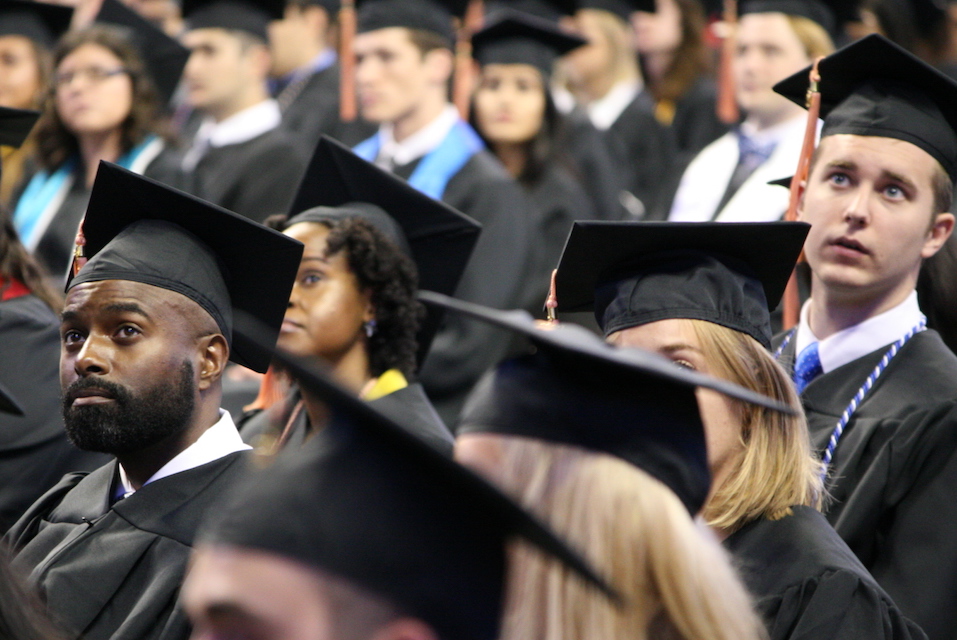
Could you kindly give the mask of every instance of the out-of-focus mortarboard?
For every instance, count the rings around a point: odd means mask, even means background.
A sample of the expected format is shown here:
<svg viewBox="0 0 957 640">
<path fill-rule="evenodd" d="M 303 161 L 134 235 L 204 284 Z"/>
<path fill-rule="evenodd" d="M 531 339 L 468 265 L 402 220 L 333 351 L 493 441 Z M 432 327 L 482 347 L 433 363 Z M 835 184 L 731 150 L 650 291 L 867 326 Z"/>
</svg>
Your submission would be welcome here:
<svg viewBox="0 0 957 640">
<path fill-rule="evenodd" d="M 0 384 L 0 412 L 6 413 L 18 416 L 24 416 L 23 411 L 11 393 L 4 387 Z"/>
<path fill-rule="evenodd" d="M 652 13 L 656 12 L 656 7 L 655 0 L 579 0 L 578 5 L 578 9 L 591 9 L 602 10 L 615 15 L 627 23 L 633 13 L 640 11 L 641 12 Z"/>
<path fill-rule="evenodd" d="M 217 28 L 243 31 L 268 42 L 268 25 L 271 21 L 283 19 L 287 0 L 182 0 L 182 13 L 189 29 Z"/>
<path fill-rule="evenodd" d="M 4 0 L 0 5 L 0 36 L 17 35 L 25 37 L 48 49 L 52 48 L 61 35 L 69 29 L 74 9 L 69 7 L 31 0 Z"/>
<path fill-rule="evenodd" d="M 249 312 L 267 326 L 271 341 L 277 338 L 303 251 L 301 243 L 241 216 L 113 164 L 100 162 L 82 229 L 86 262 L 74 277 L 72 268 L 67 280 L 66 291 L 81 283 L 106 280 L 128 280 L 158 287 L 179 293 L 193 300 L 213 318 L 230 344 L 230 360 L 262 373 L 268 368 L 269 359 L 254 348 L 246 336 L 232 330 L 234 310 Z"/>
<path fill-rule="evenodd" d="M 892 138 L 912 143 L 928 153 L 940 163 L 953 181 L 957 181 L 957 82 L 927 64 L 882 36 L 873 34 L 847 46 L 821 60 L 818 67 L 821 77 L 818 87 L 821 98 L 820 116 L 824 119 L 820 137 L 841 134 Z M 773 90 L 804 107 L 809 81 L 809 67 L 777 83 Z"/>
<path fill-rule="evenodd" d="M 117 0 L 104 0 L 96 17 L 96 23 L 109 25 L 120 30 L 137 49 L 159 94 L 163 104 L 168 104 L 176 89 L 190 54 L 189 50 L 176 40 L 166 35 L 163 31 L 134 11 Z"/>
<path fill-rule="evenodd" d="M 327 403 L 333 413 L 329 425 L 301 449 L 278 459 L 273 465 L 251 475 L 237 490 L 200 541 L 207 543 L 264 550 L 328 572 L 383 597 L 433 627 L 440 637 L 468 640 L 494 640 L 498 635 L 506 571 L 506 541 L 518 535 L 566 564 L 571 569 L 607 593 L 612 592 L 595 572 L 551 531 L 490 484 L 430 446 L 335 383 L 306 360 L 278 352 L 274 355 L 308 391 Z"/>
<path fill-rule="evenodd" d="M 680 318 L 705 320 L 748 334 L 769 349 L 771 336 L 769 310 L 776 308 L 802 249 L 810 225 L 798 222 L 744 223 L 593 222 L 574 223 L 559 264 L 556 287 L 559 310 L 580 311 L 593 309 L 598 323 L 607 336 L 617 331 L 663 319 Z"/>
<path fill-rule="evenodd" d="M 835 37 L 836 22 L 833 12 L 826 4 L 817 0 L 747 0 L 740 5 L 739 14 L 743 15 L 760 13 L 780 13 L 791 16 L 803 17 L 819 25 L 831 36 Z"/>
<path fill-rule="evenodd" d="M 578 6 L 577 0 L 494 0 L 486 3 L 486 12 L 490 19 L 496 19 L 498 11 L 507 10 L 516 11 L 555 22 L 566 16 L 573 16 Z"/>
<path fill-rule="evenodd" d="M 451 46 L 456 40 L 453 19 L 463 19 L 468 5 L 468 0 L 361 0 L 358 4 L 358 18 L 357 32 L 362 33 L 392 27 L 400 27 L 431 32 L 444 38 Z"/>
<path fill-rule="evenodd" d="M 507 360 L 483 378 L 467 402 L 460 420 L 459 432 L 490 432 L 542 439 L 577 446 L 617 456 L 646 471 L 669 487 L 694 515 L 706 499 L 710 483 L 704 435 L 694 389 L 707 387 L 741 400 L 790 413 L 794 410 L 763 396 L 730 383 L 676 366 L 672 361 L 644 350 L 615 348 L 580 326 L 563 324 L 546 330 L 538 328 L 530 315 L 523 311 L 500 311 L 422 291 L 421 300 L 500 326 L 527 338 L 535 348 L 534 353 Z"/>
<path fill-rule="evenodd" d="M 363 217 L 390 238 L 413 259 L 417 267 L 420 288 L 452 295 L 456 289 L 481 231 L 480 224 L 444 203 L 425 196 L 406 182 L 366 161 L 338 142 L 324 135 L 317 146 L 292 206 L 287 226 L 297 222 L 318 221 L 348 217 Z M 419 345 L 418 360 L 421 366 L 443 315 L 437 310 L 429 310 L 417 336 Z"/>
<path fill-rule="evenodd" d="M 587 44 L 586 40 L 562 31 L 549 21 L 522 14 L 514 11 L 501 11 L 496 16 L 496 21 L 488 25 L 472 36 L 472 46 L 473 56 L 481 66 L 492 64 L 527 64 L 536 67 L 546 78 L 550 77 L 556 59 L 576 48 Z"/>
<path fill-rule="evenodd" d="M 20 147 L 26 139 L 41 114 L 37 111 L 16 109 L 5 107 L 0 107 L 0 145 L 15 147 Z"/>
</svg>

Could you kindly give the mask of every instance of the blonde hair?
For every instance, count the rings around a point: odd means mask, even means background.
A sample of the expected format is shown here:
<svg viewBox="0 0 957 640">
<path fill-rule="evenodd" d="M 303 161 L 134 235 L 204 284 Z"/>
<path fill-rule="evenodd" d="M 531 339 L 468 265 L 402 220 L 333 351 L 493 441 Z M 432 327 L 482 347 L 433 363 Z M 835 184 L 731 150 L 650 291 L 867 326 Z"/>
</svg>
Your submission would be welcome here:
<svg viewBox="0 0 957 640">
<path fill-rule="evenodd" d="M 695 523 L 678 498 L 664 485 L 636 467 L 617 458 L 572 447 L 517 437 L 497 436 L 502 442 L 499 482 L 529 508 L 534 510 L 570 543 L 580 549 L 623 598 L 619 607 L 557 562 L 523 542 L 513 542 L 501 640 L 577 640 L 585 638 L 642 640 L 649 638 L 700 640 L 744 640 L 764 637 L 764 626 L 754 613 L 748 596 L 731 567 L 724 551 L 708 531 Z"/>
<path fill-rule="evenodd" d="M 738 401 L 732 401 L 741 420 L 741 448 L 732 470 L 722 485 L 714 488 L 702 511 L 703 518 L 712 527 L 730 534 L 748 522 L 761 518 L 776 520 L 790 514 L 792 505 L 802 505 L 820 509 L 824 495 L 822 475 L 824 466 L 812 453 L 806 420 L 794 385 L 787 374 L 768 351 L 749 335 L 707 321 L 683 319 L 691 324 L 712 374 L 789 405 L 799 412 L 791 416 Z"/>
<path fill-rule="evenodd" d="M 826 56 L 834 52 L 835 48 L 831 37 L 821 25 L 805 17 L 790 15 L 785 15 L 791 28 L 804 48 L 807 56 L 812 61 L 818 57 Z"/>
<path fill-rule="evenodd" d="M 637 58 L 632 47 L 631 41 L 630 26 L 618 16 L 606 10 L 585 8 L 578 11 L 583 14 L 587 15 L 601 32 L 602 36 L 607 42 L 611 52 L 612 67 L 606 71 L 614 78 L 618 79 L 640 72 Z"/>
</svg>

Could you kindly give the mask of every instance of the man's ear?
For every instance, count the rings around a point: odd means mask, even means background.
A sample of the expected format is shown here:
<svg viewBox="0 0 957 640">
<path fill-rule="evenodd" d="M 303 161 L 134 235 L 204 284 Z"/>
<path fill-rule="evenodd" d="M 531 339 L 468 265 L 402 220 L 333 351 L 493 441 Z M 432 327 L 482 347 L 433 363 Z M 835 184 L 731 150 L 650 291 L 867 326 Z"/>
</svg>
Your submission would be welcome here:
<svg viewBox="0 0 957 640">
<path fill-rule="evenodd" d="M 797 219 L 799 221 L 804 221 L 804 201 L 807 189 L 807 178 L 798 184 L 798 190 Z"/>
<path fill-rule="evenodd" d="M 955 216 L 950 213 L 941 213 L 936 215 L 936 219 L 928 232 L 927 238 L 921 252 L 921 257 L 925 259 L 929 258 L 938 252 L 950 236 L 953 231 L 955 223 Z"/>
<path fill-rule="evenodd" d="M 368 640 L 439 640 L 439 636 L 428 624 L 416 618 L 406 617 L 402 617 L 385 624 L 376 631 Z"/>
<path fill-rule="evenodd" d="M 430 82 L 437 85 L 446 86 L 451 77 L 454 66 L 454 56 L 451 50 L 444 48 L 438 48 L 430 51 L 424 55 L 423 62 L 427 76 Z"/>
<path fill-rule="evenodd" d="M 223 334 L 216 333 L 200 338 L 198 346 L 199 352 L 199 389 L 203 391 L 209 388 L 220 379 L 229 360 L 229 346 Z"/>
</svg>

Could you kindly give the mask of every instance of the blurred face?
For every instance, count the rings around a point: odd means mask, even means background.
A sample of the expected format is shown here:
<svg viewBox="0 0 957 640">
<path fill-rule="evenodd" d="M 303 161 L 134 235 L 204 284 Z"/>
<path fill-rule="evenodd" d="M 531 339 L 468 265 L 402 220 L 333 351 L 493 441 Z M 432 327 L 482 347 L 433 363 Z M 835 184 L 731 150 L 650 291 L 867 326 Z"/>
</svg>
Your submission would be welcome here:
<svg viewBox="0 0 957 640">
<path fill-rule="evenodd" d="M 248 82 L 256 81 L 250 59 L 250 50 L 244 51 L 240 39 L 223 29 L 207 28 L 189 31 L 183 37 L 183 43 L 191 52 L 184 73 L 187 90 L 187 99 L 190 105 L 197 109 L 215 112 L 221 110 L 230 111 L 232 105 L 241 99 Z"/>
<path fill-rule="evenodd" d="M 494 144 L 518 144 L 527 142 L 537 135 L 543 124 L 545 108 L 545 88 L 541 73 L 534 66 L 519 64 L 494 64 L 483 67 L 480 85 L 475 94 L 474 104 L 477 123 L 483 135 Z"/>
<path fill-rule="evenodd" d="M 814 287 L 821 285 L 850 299 L 873 300 L 885 297 L 901 301 L 914 287 L 922 259 L 933 256 L 949 235 L 954 221 L 951 214 L 935 215 L 932 179 L 937 163 L 928 153 L 908 142 L 888 138 L 850 135 L 831 135 L 822 140 L 815 165 L 803 194 L 798 218 L 812 224 L 805 246 L 805 253 L 814 275 Z"/>
<path fill-rule="evenodd" d="M 358 281 L 349 268 L 344 250 L 327 257 L 326 252 L 329 229 L 322 224 L 307 222 L 293 225 L 286 230 L 285 234 L 304 243 L 305 248 L 301 264 L 290 298 L 277 345 L 300 356 L 320 357 L 335 365 L 352 351 L 365 348 L 364 322 L 374 318 L 369 293 L 360 290 Z"/>
<path fill-rule="evenodd" d="M 356 82 L 360 108 L 363 117 L 371 122 L 382 123 L 396 122 L 410 115 L 422 101 L 430 87 L 440 81 L 444 86 L 445 78 L 437 76 L 432 61 L 437 52 L 433 51 L 423 56 L 410 39 L 407 29 L 391 27 L 359 34 L 355 38 L 356 68 Z"/>
<path fill-rule="evenodd" d="M 600 25 L 600 11 L 588 9 L 582 9 L 577 12 L 573 22 L 568 24 L 579 36 L 587 40 L 587 44 L 572 51 L 562 60 L 571 79 L 577 83 L 584 83 L 598 76 L 609 73 L 614 65 L 615 54 L 613 45 Z"/>
<path fill-rule="evenodd" d="M 315 35 L 307 18 L 307 11 L 322 11 L 312 7 L 306 8 L 290 4 L 286 6 L 283 19 L 270 22 L 268 27 L 269 45 L 273 63 L 272 74 L 278 78 L 294 71 L 309 60 L 303 60 L 302 50 L 311 51 L 313 46 L 309 40 L 315 40 Z"/>
<path fill-rule="evenodd" d="M 635 33 L 635 46 L 638 53 L 647 55 L 652 54 L 673 53 L 681 43 L 681 11 L 676 0 L 656 0 L 656 12 L 652 13 L 644 12 L 635 12 L 631 20 Z"/>
<path fill-rule="evenodd" d="M 42 90 L 39 64 L 34 47 L 30 40 L 21 36 L 9 35 L 0 37 L 0 106 L 21 109 L 31 109 L 36 106 L 38 97 Z"/>
<path fill-rule="evenodd" d="M 693 327 L 688 321 L 681 319 L 667 319 L 619 331 L 609 336 L 608 342 L 619 347 L 637 347 L 663 355 L 681 366 L 706 374 L 715 375 L 713 368 L 705 357 Z M 732 463 L 743 449 L 741 435 L 742 425 L 732 400 L 712 390 L 698 388 L 696 393 L 702 420 L 704 424 L 709 464 L 713 478 L 713 486 L 719 486 L 729 470 Z"/>
<path fill-rule="evenodd" d="M 733 65 L 736 88 L 736 98 L 743 111 L 750 115 L 773 120 L 795 110 L 795 106 L 782 96 L 775 93 L 772 88 L 777 82 L 800 70 L 812 62 L 807 55 L 805 49 L 792 29 L 785 15 L 780 13 L 758 13 L 741 16 L 736 37 L 736 52 Z"/>
<path fill-rule="evenodd" d="M 65 127 L 76 135 L 101 135 L 118 129 L 128 116 L 132 107 L 133 91 L 132 82 L 120 59 L 107 49 L 97 44 L 88 43 L 79 47 L 63 59 L 55 71 L 56 93 L 55 100 L 58 113 Z"/>
<path fill-rule="evenodd" d="M 331 604 L 318 574 L 305 566 L 277 555 L 250 549 L 208 545 L 198 547 L 193 556 L 190 570 L 182 590 L 182 601 L 193 625 L 192 640 L 333 640 L 333 632 Z"/>
</svg>

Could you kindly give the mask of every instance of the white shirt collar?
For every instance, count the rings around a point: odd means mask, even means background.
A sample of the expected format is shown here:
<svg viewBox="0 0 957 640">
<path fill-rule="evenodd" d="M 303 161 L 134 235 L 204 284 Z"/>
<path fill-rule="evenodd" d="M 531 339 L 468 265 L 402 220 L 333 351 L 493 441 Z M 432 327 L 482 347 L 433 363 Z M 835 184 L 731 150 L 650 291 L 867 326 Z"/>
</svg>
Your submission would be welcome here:
<svg viewBox="0 0 957 640">
<path fill-rule="evenodd" d="M 395 166 L 402 166 L 424 156 L 434 150 L 445 138 L 459 119 L 458 111 L 453 105 L 447 104 L 440 114 L 431 122 L 401 142 L 396 141 L 394 137 L 394 129 L 391 123 L 382 124 L 379 131 L 380 147 L 376 164 L 385 165 L 390 169 Z"/>
<path fill-rule="evenodd" d="M 622 113 L 631 103 L 642 90 L 643 84 L 640 80 L 619 82 L 602 98 L 594 101 L 587 106 L 587 112 L 592 123 L 598 130 L 607 130 L 614 124 Z"/>
<path fill-rule="evenodd" d="M 912 328 L 925 319 L 919 307 L 916 291 L 912 291 L 910 295 L 900 304 L 880 314 L 819 341 L 809 327 L 810 300 L 805 303 L 802 309 L 800 322 L 795 337 L 795 355 L 799 354 L 808 346 L 814 342 L 819 342 L 818 346 L 822 369 L 826 373 L 900 339 Z"/>
<path fill-rule="evenodd" d="M 281 112 L 278 103 L 272 99 L 268 99 L 253 106 L 247 108 L 217 123 L 210 117 L 206 117 L 196 135 L 197 140 L 207 140 L 209 145 L 213 147 L 218 147 L 245 142 L 279 126 L 281 122 Z"/>
<path fill-rule="evenodd" d="M 174 474 L 189 470 L 219 459 L 235 452 L 251 449 L 242 439 L 228 411 L 220 409 L 220 419 L 210 427 L 192 444 L 168 462 L 144 483 L 145 485 Z M 122 465 L 118 463 L 120 483 L 116 490 L 115 498 L 125 498 L 135 492 Z"/>
</svg>

